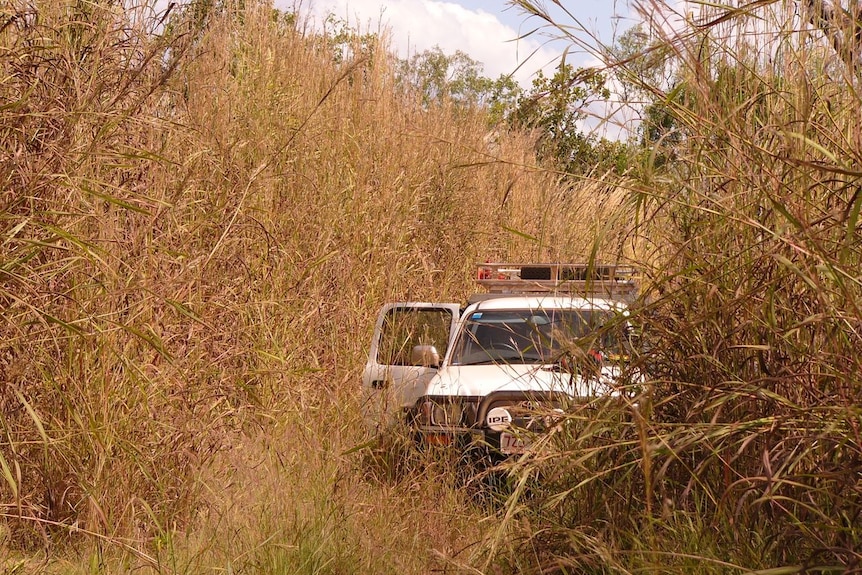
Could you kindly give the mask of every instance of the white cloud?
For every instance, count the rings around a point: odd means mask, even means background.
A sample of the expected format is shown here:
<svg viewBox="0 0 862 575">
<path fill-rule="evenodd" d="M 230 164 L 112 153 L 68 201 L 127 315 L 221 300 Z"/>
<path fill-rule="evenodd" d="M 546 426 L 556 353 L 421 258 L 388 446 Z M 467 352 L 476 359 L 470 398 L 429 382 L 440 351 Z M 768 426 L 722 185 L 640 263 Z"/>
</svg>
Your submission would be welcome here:
<svg viewBox="0 0 862 575">
<path fill-rule="evenodd" d="M 380 32 L 388 30 L 393 49 L 401 58 L 438 46 L 448 55 L 460 50 L 482 64 L 484 75 L 491 78 L 514 72 L 523 61 L 530 58 L 514 76 L 524 87 L 529 86 L 532 74 L 537 70 L 552 68 L 560 52 L 540 46 L 538 39 L 518 39 L 518 31 L 504 23 L 495 15 L 480 9 L 469 9 L 455 3 L 435 0 L 334 0 L 325 0 L 311 7 L 310 14 L 318 24 L 329 14 L 347 21 L 349 25 L 363 32 Z M 285 7 L 286 0 L 276 0 L 276 6 Z"/>
</svg>

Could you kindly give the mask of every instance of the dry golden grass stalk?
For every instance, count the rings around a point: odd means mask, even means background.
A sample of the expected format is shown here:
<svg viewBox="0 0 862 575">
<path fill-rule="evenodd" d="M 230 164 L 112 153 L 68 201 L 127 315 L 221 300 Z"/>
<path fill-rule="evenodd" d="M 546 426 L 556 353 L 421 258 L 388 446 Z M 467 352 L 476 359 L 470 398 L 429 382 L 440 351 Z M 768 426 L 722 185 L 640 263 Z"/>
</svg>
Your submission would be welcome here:
<svg viewBox="0 0 862 575">
<path fill-rule="evenodd" d="M 653 300 L 636 319 L 643 326 L 648 351 L 640 365 L 651 378 L 637 398 L 638 409 L 614 424 L 616 408 L 583 419 L 574 413 L 571 432 L 536 466 L 558 479 L 539 488 L 542 494 L 526 514 L 533 523 L 554 525 L 529 541 L 546 554 L 540 562 L 547 570 L 559 565 L 624 572 L 634 567 L 665 572 L 775 569 L 775 573 L 826 570 L 856 572 L 860 563 L 862 498 L 859 480 L 862 388 L 859 384 L 860 285 L 860 126 L 859 69 L 826 33 L 797 18 L 798 2 L 756 2 L 739 9 L 704 6 L 697 20 L 648 30 L 654 51 L 673 57 L 674 79 L 672 86 L 638 85 L 673 117 L 674 137 L 655 143 L 644 170 L 632 172 L 631 188 L 638 189 L 642 236 L 658 247 L 649 258 Z M 670 3 L 642 3 L 645 16 L 671 11 Z M 604 562 L 608 547 L 625 551 L 622 562 Z M 651 164 L 659 154 L 669 161 L 663 166 Z"/>
<path fill-rule="evenodd" d="M 352 459 L 339 455 L 363 441 L 354 400 L 374 312 L 387 299 L 458 299 L 471 289 L 472 263 L 489 258 L 553 259 L 594 249 L 571 216 L 596 188 L 559 193 L 556 177 L 537 171 L 519 134 L 497 134 L 490 143 L 484 115 L 444 105 L 423 110 L 395 94 L 385 42 L 338 51 L 329 39 L 307 31 L 294 16 L 274 13 L 266 4 L 196 2 L 157 13 L 156 5 L 69 1 L 11 3 L 0 25 L 0 227 L 0 380 L 0 496 L 7 546 L 25 550 L 83 540 L 100 549 L 134 549 L 140 561 L 161 570 L 246 561 L 259 552 L 274 564 L 301 565 L 305 556 L 287 549 L 309 528 L 328 554 L 358 532 L 384 546 L 412 540 L 418 556 L 427 557 L 436 535 L 454 528 L 441 555 L 457 554 L 465 509 L 445 470 L 420 492 L 447 504 L 420 540 L 406 526 L 420 521 L 420 510 L 393 528 L 389 508 L 415 504 L 411 489 L 400 484 L 387 495 L 364 483 L 350 487 L 350 496 L 327 502 L 328 490 L 358 472 Z M 212 533 L 216 514 L 248 539 L 194 555 L 197 534 Z M 252 530 L 230 505 L 239 490 L 251 495 L 240 511 L 272 522 L 272 529 Z M 260 508 L 282 489 L 309 504 Z M 247 472 L 240 448 L 263 454 L 261 474 Z M 366 513 L 373 527 L 356 519 L 334 528 L 328 513 Z M 305 439 L 267 451 L 259 446 L 301 432 Z M 613 212 L 619 203 L 611 192 L 596 201 L 594 210 Z M 215 469 L 236 480 L 222 492 Z M 309 469 L 294 469 L 283 461 L 303 461 Z M 393 543 L 387 537 L 392 528 L 405 530 Z M 404 564 L 392 556 L 392 571 Z"/>
</svg>

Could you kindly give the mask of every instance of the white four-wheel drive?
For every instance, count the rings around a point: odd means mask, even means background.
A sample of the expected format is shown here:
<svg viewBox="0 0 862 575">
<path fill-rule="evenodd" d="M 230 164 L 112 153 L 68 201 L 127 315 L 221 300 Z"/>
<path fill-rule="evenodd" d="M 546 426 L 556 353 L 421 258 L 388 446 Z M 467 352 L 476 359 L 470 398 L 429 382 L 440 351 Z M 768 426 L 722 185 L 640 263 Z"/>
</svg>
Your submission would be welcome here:
<svg viewBox="0 0 862 575">
<path fill-rule="evenodd" d="M 503 456 L 523 451 L 533 438 L 569 406 L 619 393 L 618 376 L 629 351 L 627 303 L 637 296 L 636 272 L 629 267 L 567 264 L 478 264 L 478 282 L 486 291 L 472 297 L 465 308 L 456 303 L 401 302 L 384 305 L 377 320 L 362 383 L 366 422 L 376 431 L 399 422 L 409 425 L 420 443 L 482 448 Z"/>
</svg>

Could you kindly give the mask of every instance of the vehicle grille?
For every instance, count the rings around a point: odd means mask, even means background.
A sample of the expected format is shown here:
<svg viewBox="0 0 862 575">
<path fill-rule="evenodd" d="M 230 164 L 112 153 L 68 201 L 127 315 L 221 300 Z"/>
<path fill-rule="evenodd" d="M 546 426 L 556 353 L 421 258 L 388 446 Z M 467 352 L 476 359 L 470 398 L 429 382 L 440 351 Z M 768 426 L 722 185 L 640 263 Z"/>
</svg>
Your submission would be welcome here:
<svg viewBox="0 0 862 575">
<path fill-rule="evenodd" d="M 555 416 L 564 406 L 564 398 L 552 393 L 499 392 L 487 397 L 479 407 L 479 422 L 482 427 L 487 414 L 494 408 L 504 408 L 508 411 L 512 418 L 511 426 L 533 432 L 540 432 L 547 428 L 555 420 Z"/>
</svg>

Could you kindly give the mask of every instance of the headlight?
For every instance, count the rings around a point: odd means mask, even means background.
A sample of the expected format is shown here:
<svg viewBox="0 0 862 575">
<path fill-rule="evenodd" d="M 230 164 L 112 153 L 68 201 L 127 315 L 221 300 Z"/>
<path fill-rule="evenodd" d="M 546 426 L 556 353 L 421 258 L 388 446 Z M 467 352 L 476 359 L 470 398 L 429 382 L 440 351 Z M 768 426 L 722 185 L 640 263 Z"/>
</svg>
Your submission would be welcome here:
<svg viewBox="0 0 862 575">
<path fill-rule="evenodd" d="M 421 423 L 428 425 L 434 425 L 448 427 L 462 426 L 463 412 L 463 408 L 460 401 L 450 402 L 438 402 L 429 400 L 422 403 L 421 416 Z"/>
<path fill-rule="evenodd" d="M 442 404 L 434 403 L 432 411 L 432 423 L 437 425 L 446 426 L 459 426 L 461 423 L 463 410 L 460 402 L 451 402 Z"/>
</svg>

